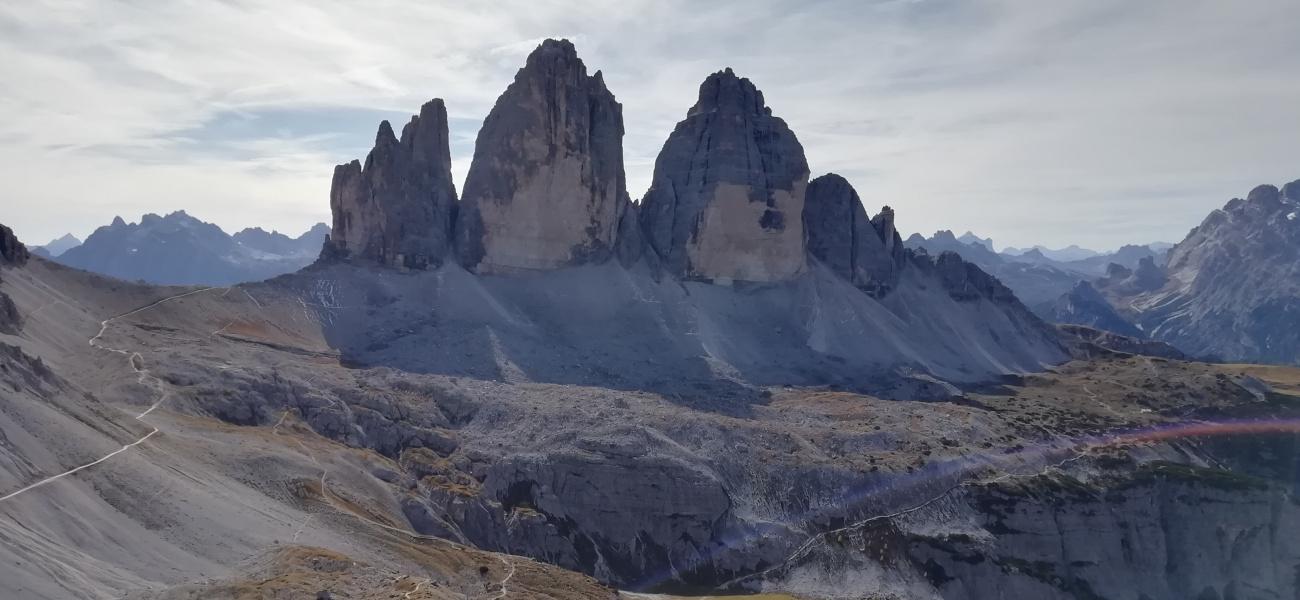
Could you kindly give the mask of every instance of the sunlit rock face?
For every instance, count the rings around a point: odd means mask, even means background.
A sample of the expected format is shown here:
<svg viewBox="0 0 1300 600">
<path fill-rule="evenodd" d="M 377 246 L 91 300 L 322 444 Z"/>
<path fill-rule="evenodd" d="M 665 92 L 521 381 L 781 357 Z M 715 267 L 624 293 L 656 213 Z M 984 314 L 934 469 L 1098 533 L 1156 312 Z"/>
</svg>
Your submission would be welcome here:
<svg viewBox="0 0 1300 600">
<path fill-rule="evenodd" d="M 670 272 L 689 279 L 767 282 L 788 280 L 805 270 L 805 236 L 802 216 L 809 171 L 802 147 L 784 121 L 772 115 L 761 93 L 752 83 L 728 69 L 712 74 L 701 84 L 698 101 L 671 134 L 657 159 L 651 188 L 644 197 L 639 217 L 648 242 Z"/>
<path fill-rule="evenodd" d="M 589 76 L 570 41 L 545 40 L 528 58 L 526 63 L 497 102 L 481 128 L 466 183 L 456 231 L 457 250 L 464 267 L 483 273 L 546 269 L 606 260 L 615 253 L 620 221 L 629 206 L 622 156 L 623 127 L 621 109 L 599 72 Z"/>
<path fill-rule="evenodd" d="M 456 193 L 451 176 L 447 116 L 443 100 L 433 99 L 403 129 L 401 139 L 397 138 L 387 120 L 381 123 L 374 146 L 363 165 L 355 160 L 335 168 L 330 196 L 333 223 L 326 253 L 351 259 L 410 268 L 424 268 L 441 263 L 449 253 Z"/>
</svg>

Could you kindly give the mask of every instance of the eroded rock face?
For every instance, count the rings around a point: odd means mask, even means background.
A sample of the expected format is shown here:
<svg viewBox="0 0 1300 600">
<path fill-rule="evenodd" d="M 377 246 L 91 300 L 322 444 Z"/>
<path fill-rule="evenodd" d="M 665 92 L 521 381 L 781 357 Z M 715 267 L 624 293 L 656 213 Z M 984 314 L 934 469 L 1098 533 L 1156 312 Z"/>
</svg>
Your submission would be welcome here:
<svg viewBox="0 0 1300 600">
<path fill-rule="evenodd" d="M 21 266 L 26 263 L 29 257 L 29 253 L 25 245 L 19 241 L 13 232 L 9 227 L 0 224 L 0 261 L 13 265 Z"/>
<path fill-rule="evenodd" d="M 803 219 L 807 234 L 808 252 L 841 276 L 875 297 L 883 296 L 896 285 L 902 254 L 901 238 L 894 228 L 892 208 L 884 207 L 874 220 L 869 219 L 856 191 L 843 177 L 832 173 L 814 179 L 808 185 Z"/>
<path fill-rule="evenodd" d="M 629 204 L 622 158 L 622 108 L 605 85 L 600 71 L 589 77 L 571 42 L 546 40 L 528 57 L 527 62 L 497 101 L 479 133 L 456 228 L 456 247 L 463 265 L 477 272 L 506 272 L 523 269 L 548 269 L 608 259 L 615 250 L 620 221 Z"/>
<path fill-rule="evenodd" d="M 642 201 L 640 218 L 647 240 L 670 272 L 688 278 L 708 280 L 734 280 L 766 282 L 790 279 L 805 269 L 805 248 L 803 212 L 809 170 L 802 147 L 784 121 L 772 115 L 761 94 L 752 83 L 727 69 L 709 76 L 700 87 L 699 99 L 673 131 L 657 159 L 652 184 Z"/>
<path fill-rule="evenodd" d="M 323 256 L 376 262 L 385 265 L 420 269 L 439 264 L 449 254 L 456 193 L 450 170 L 450 157 L 446 108 L 442 100 L 434 99 L 423 106 L 420 112 L 403 129 L 401 139 L 397 138 L 388 122 L 381 123 L 373 149 L 363 165 L 356 160 L 335 168 L 330 196 L 334 224 Z"/>
</svg>

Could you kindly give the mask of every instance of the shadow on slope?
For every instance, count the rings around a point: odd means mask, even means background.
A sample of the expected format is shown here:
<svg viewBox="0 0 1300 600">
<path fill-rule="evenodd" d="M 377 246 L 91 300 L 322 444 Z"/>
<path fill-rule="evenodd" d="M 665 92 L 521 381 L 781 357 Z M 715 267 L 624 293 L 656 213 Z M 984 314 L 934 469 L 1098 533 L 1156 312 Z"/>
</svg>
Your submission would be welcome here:
<svg viewBox="0 0 1300 600">
<path fill-rule="evenodd" d="M 766 398 L 768 385 L 822 386 L 897 396 L 915 392 L 915 386 L 903 385 L 917 375 L 960 383 L 986 380 L 1005 373 L 1033 371 L 1065 358 L 1051 332 L 1039 322 L 982 299 L 960 302 L 945 292 L 941 283 L 918 273 L 907 276 L 894 294 L 879 303 L 815 263 L 802 277 L 786 284 L 722 286 L 655 278 L 644 266 L 627 269 L 610 264 L 508 276 L 475 276 L 453 265 L 418 274 L 360 268 L 344 264 L 321 265 L 275 280 L 268 288 L 289 292 L 321 323 L 324 337 L 348 365 L 523 383 L 556 383 L 653 392 L 695 408 L 738 414 Z"/>
</svg>

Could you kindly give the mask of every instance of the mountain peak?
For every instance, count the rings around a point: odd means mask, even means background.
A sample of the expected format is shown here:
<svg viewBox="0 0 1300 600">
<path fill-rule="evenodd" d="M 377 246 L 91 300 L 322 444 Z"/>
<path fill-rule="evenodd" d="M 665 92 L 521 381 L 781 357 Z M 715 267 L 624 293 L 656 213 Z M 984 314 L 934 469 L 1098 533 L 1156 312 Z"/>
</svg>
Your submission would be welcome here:
<svg viewBox="0 0 1300 600">
<path fill-rule="evenodd" d="M 803 217 L 809 170 L 802 145 L 784 121 L 771 115 L 755 85 L 728 69 L 710 74 L 700 86 L 698 101 L 673 131 L 656 160 L 651 187 L 643 197 L 639 219 L 650 245 L 671 271 L 685 278 L 720 282 L 737 281 L 771 282 L 789 279 L 804 271 L 806 250 Z"/>
<path fill-rule="evenodd" d="M 589 76 L 571 41 L 547 39 L 533 51 L 512 82 L 498 98 L 478 134 L 455 226 L 455 247 L 463 266 L 478 273 L 544 270 L 603 261 L 614 255 L 622 222 L 632 205 L 627 197 L 622 145 L 623 133 L 622 107 L 599 76 Z"/>
<path fill-rule="evenodd" d="M 697 102 L 688 112 L 688 117 L 705 112 L 718 111 L 733 111 L 740 114 L 771 116 L 771 109 L 766 106 L 764 96 L 749 79 L 737 76 L 731 68 L 727 67 L 708 76 L 700 86 Z"/>
</svg>

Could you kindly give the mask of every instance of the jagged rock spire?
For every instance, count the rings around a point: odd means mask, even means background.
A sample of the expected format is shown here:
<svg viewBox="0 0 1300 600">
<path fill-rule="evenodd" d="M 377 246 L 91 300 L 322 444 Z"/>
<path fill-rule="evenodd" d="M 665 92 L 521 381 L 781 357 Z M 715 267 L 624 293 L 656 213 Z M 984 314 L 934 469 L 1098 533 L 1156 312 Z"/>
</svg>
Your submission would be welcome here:
<svg viewBox="0 0 1300 600">
<path fill-rule="evenodd" d="M 782 119 L 772 116 L 760 91 L 748 80 L 728 69 L 710 75 L 700 86 L 698 101 L 670 135 L 656 162 L 652 186 L 643 199 L 639 216 L 647 240 L 669 271 L 683 277 L 710 280 L 783 281 L 804 271 L 805 251 L 802 213 L 809 170 L 801 145 Z"/>
<path fill-rule="evenodd" d="M 456 229 L 456 246 L 463 265 L 478 272 L 506 272 L 522 269 L 547 269 L 605 260 L 615 253 L 620 223 L 629 207 L 622 156 L 623 128 L 621 106 L 606 87 L 600 72 L 589 76 L 572 43 L 566 40 L 547 40 L 531 53 L 511 84 L 498 99 L 478 135 L 473 161 L 469 170 Z"/>
<path fill-rule="evenodd" d="M 843 177 L 832 173 L 814 179 L 808 185 L 803 217 L 807 235 L 808 253 L 858 287 L 877 297 L 883 296 L 895 286 L 903 257 L 901 240 L 893 225 L 893 211 L 886 205 L 874 220 L 869 219 L 856 191 Z"/>
<path fill-rule="evenodd" d="M 329 241 L 323 254 L 410 268 L 424 268 L 441 263 L 450 251 L 453 213 L 456 205 L 456 191 L 451 176 L 447 113 L 442 99 L 434 99 L 424 105 L 404 128 L 400 140 L 386 119 L 379 125 L 374 147 L 367 157 L 364 167 L 357 160 L 335 167 L 330 196 L 333 222 Z"/>
</svg>

